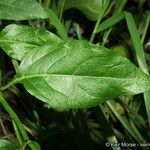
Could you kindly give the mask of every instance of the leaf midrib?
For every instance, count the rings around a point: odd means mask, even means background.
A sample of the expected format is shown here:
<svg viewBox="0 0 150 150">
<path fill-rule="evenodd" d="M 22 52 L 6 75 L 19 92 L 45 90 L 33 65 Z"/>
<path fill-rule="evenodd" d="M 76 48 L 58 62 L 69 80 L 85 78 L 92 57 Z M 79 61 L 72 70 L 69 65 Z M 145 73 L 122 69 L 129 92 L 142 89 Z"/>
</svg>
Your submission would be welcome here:
<svg viewBox="0 0 150 150">
<path fill-rule="evenodd" d="M 42 77 L 58 76 L 61 76 L 59 77 L 64 76 L 73 76 L 85 78 L 85 77 L 88 78 L 88 77 L 91 78 L 101 79 L 105 78 L 115 80 L 129 80 L 129 78 L 123 79 L 125 78 L 120 78 L 110 77 L 106 77 L 92 76 L 88 76 L 74 75 L 69 75 L 55 74 L 34 74 L 36 75 L 31 75 L 19 77 L 20 76 L 17 77 L 16 75 L 15 78 L 13 80 L 3 87 L 0 88 L 0 90 L 4 90 L 17 83 L 21 83 L 21 81 L 28 79 Z"/>
<path fill-rule="evenodd" d="M 26 79 L 36 78 L 41 77 L 47 77 L 56 76 L 61 77 L 66 76 L 77 77 L 88 78 L 92 78 L 99 79 L 97 78 L 101 79 L 106 78 L 114 80 L 118 79 L 116 80 L 127 80 L 130 78 L 125 78 L 127 79 L 123 78 L 112 77 L 104 76 L 103 77 L 97 76 L 87 76 L 77 75 L 73 75 L 59 74 L 32 74 L 34 75 L 29 75 L 20 77 L 18 76 L 17 78 L 17 75 L 14 81 L 16 82 L 16 83 Z"/>
</svg>

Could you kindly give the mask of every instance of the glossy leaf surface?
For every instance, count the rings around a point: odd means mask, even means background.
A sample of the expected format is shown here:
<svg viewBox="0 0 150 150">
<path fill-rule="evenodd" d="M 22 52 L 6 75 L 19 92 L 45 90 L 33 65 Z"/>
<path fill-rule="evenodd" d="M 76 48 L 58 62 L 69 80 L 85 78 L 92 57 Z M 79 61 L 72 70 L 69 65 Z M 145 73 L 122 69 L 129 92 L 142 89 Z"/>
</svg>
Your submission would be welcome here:
<svg viewBox="0 0 150 150">
<path fill-rule="evenodd" d="M 65 9 L 74 8 L 75 8 L 83 12 L 89 19 L 94 21 L 98 19 L 100 12 L 102 8 L 102 0 L 66 0 L 65 7 Z"/>
<path fill-rule="evenodd" d="M 34 52 L 30 52 L 24 59 L 21 64 L 16 77 L 13 83 L 23 83 L 28 92 L 49 105 L 50 107 L 58 109 L 81 108 L 86 108 L 90 107 L 95 106 L 107 100 L 121 96 L 132 95 L 140 93 L 150 89 L 150 77 L 142 72 L 129 61 L 125 58 L 105 48 L 99 46 L 93 45 L 85 41 L 79 41 L 73 40 L 71 41 L 65 42 L 58 44 L 54 46 L 49 45 L 38 48 Z"/>
<path fill-rule="evenodd" d="M 0 34 L 0 47 L 2 47 L 9 56 L 19 60 L 21 60 L 27 52 L 35 48 L 43 45 L 47 43 L 51 44 L 52 45 L 56 43 L 60 43 L 62 40 L 53 34 L 46 30 L 41 28 L 34 28 L 26 26 L 22 26 L 13 24 L 8 26 L 4 29 L 2 31 Z"/>
<path fill-rule="evenodd" d="M 43 19 L 47 18 L 47 15 L 40 4 L 35 0 L 0 0 L 0 19 L 14 20 L 18 20 L 35 19 L 39 19 L 39 18 Z"/>
</svg>

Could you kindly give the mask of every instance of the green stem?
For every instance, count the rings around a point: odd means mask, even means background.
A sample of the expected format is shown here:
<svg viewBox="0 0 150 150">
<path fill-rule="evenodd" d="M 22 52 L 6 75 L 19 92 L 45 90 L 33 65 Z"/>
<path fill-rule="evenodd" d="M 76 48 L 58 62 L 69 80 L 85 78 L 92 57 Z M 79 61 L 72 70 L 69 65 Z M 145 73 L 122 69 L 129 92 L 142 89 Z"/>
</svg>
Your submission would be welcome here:
<svg viewBox="0 0 150 150">
<path fill-rule="evenodd" d="M 97 29 L 100 23 L 103 16 L 104 15 L 100 14 L 98 19 L 96 23 L 93 31 L 89 41 L 92 43 L 93 43 L 94 39 L 95 38 Z"/>
<path fill-rule="evenodd" d="M 7 135 L 7 132 L 3 123 L 2 119 L 0 117 L 0 123 L 2 131 L 5 136 Z"/>
<path fill-rule="evenodd" d="M 12 80 L 12 81 L 2 87 L 0 87 L 0 90 L 3 91 L 7 89 L 16 83 L 16 80 Z"/>
<path fill-rule="evenodd" d="M 149 17 L 147 17 L 144 29 L 141 40 L 142 44 L 144 43 L 145 37 L 150 23 L 150 15 L 147 16 Z"/>
<path fill-rule="evenodd" d="M 59 18 L 61 22 L 62 18 L 63 13 L 66 0 L 63 0 L 62 3 L 62 4 L 59 17 Z"/>
<path fill-rule="evenodd" d="M 97 21 L 96 22 L 96 23 L 91 36 L 89 41 L 92 43 L 93 43 L 95 37 L 97 32 L 97 29 L 106 11 L 110 3 L 110 0 L 107 0 L 104 4 L 104 5 L 101 12 L 100 13 Z"/>
<path fill-rule="evenodd" d="M 20 145 L 24 144 L 23 143 L 23 140 L 20 134 L 17 126 L 14 120 L 12 120 L 13 127 L 17 138 Z"/>
<path fill-rule="evenodd" d="M 15 122 L 18 127 L 18 129 L 19 129 L 22 136 L 25 141 L 30 141 L 30 140 L 21 122 L 18 116 L 17 115 L 9 105 L 5 99 L 3 97 L 1 91 L 0 93 L 0 102 L 11 117 Z M 29 143 L 29 148 L 30 146 L 31 150 L 36 150 L 35 146 L 31 143 Z"/>
<path fill-rule="evenodd" d="M 17 60 L 13 59 L 11 59 L 11 61 L 13 65 L 16 72 L 17 72 L 18 66 L 19 68 L 19 62 L 18 64 Z"/>
<path fill-rule="evenodd" d="M 105 45 L 110 33 L 111 33 L 112 29 L 111 27 L 109 30 L 104 33 L 103 40 L 101 45 L 104 46 Z"/>
</svg>

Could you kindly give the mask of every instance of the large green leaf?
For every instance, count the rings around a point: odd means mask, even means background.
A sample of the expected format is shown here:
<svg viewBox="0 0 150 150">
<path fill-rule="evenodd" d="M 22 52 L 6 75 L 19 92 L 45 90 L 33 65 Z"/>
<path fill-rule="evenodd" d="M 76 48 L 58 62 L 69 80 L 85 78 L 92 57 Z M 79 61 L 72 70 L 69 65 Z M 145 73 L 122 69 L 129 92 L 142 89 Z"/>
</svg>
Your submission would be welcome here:
<svg viewBox="0 0 150 150">
<path fill-rule="evenodd" d="M 41 19 L 47 18 L 47 15 L 39 3 L 35 0 L 0 0 L 0 19 L 15 20 L 21 20 L 32 19 L 36 19 L 43 18 Z"/>
<path fill-rule="evenodd" d="M 72 8 L 75 8 L 81 11 L 90 19 L 94 21 L 97 20 L 100 14 L 100 12 L 102 9 L 102 2 L 103 4 L 102 0 L 66 0 L 65 6 L 65 10 Z"/>
<path fill-rule="evenodd" d="M 35 48 L 43 45 L 47 43 L 51 44 L 52 45 L 56 43 L 60 43 L 62 40 L 53 34 L 44 29 L 40 28 L 34 28 L 26 26 L 22 26 L 13 24 L 8 26 L 5 29 L 4 28 L 0 34 L 0 47 L 2 47 L 9 56 L 19 60 L 23 59 L 24 55 L 29 51 Z"/>
<path fill-rule="evenodd" d="M 18 70 L 17 75 L 13 82 L 10 84 L 19 83 L 23 83 L 28 92 L 49 105 L 50 107 L 59 109 L 80 108 L 86 108 L 94 106 L 99 104 L 105 101 L 120 96 L 125 95 L 132 95 L 140 93 L 146 90 L 150 89 L 150 77 L 141 71 L 130 62 L 130 61 L 114 52 L 107 49 L 99 46 L 93 45 L 85 41 L 79 41 L 74 40 L 65 42 L 58 44 L 54 46 L 49 45 L 38 48 L 32 52 L 27 55 L 22 62 Z"/>
<path fill-rule="evenodd" d="M 0 139 L 0 150 L 16 150 L 14 145 L 10 142 L 4 139 Z"/>
</svg>

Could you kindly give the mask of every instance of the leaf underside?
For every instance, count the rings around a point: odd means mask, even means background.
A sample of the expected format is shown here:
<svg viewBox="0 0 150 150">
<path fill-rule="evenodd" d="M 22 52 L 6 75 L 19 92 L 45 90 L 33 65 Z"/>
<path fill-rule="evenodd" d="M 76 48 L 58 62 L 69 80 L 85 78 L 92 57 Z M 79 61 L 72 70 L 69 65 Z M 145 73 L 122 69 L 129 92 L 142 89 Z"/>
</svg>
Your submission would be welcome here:
<svg viewBox="0 0 150 150">
<path fill-rule="evenodd" d="M 99 104 L 107 100 L 115 98 L 119 96 L 124 96 L 137 94 L 149 89 L 150 80 L 149 76 L 145 74 L 136 67 L 127 59 L 105 48 L 99 46 L 93 45 L 85 41 L 70 40 L 72 41 L 64 42 L 54 45 L 47 45 L 35 49 L 26 55 L 20 66 L 15 79 L 15 83 L 23 83 L 28 92 L 39 99 L 46 103 L 51 107 L 57 109 L 83 108 L 88 108 Z"/>
</svg>

